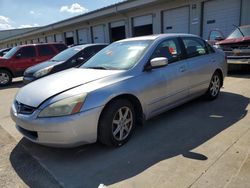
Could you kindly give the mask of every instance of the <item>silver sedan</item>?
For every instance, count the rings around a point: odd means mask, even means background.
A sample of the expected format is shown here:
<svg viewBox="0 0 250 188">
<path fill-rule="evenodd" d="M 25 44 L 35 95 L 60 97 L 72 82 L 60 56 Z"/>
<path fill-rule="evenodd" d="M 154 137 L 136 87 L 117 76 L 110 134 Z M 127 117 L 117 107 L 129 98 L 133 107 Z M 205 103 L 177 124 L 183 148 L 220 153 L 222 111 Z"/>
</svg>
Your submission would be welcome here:
<svg viewBox="0 0 250 188">
<path fill-rule="evenodd" d="M 167 110 L 182 104 L 198 96 L 205 95 L 207 99 L 213 100 L 218 96 L 227 71 L 225 54 L 213 48 L 200 38 L 194 35 L 184 34 L 163 34 L 161 35 L 149 36 L 126 39 L 114 43 L 105 48 L 79 68 L 74 68 L 43 78 L 25 86 L 18 92 L 11 108 L 11 116 L 16 123 L 16 127 L 25 137 L 33 142 L 49 146 L 70 147 L 99 141 L 106 145 L 119 146 L 127 142 L 136 126 L 153 117 Z"/>
</svg>

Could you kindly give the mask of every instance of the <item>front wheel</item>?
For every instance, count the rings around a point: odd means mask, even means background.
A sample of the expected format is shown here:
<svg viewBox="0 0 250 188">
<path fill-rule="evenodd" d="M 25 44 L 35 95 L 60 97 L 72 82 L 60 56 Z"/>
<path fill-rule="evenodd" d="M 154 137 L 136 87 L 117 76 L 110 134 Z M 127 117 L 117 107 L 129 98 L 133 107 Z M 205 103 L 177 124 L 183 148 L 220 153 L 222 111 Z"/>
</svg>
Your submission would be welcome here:
<svg viewBox="0 0 250 188">
<path fill-rule="evenodd" d="M 109 146 L 120 146 L 127 142 L 131 135 L 132 134 L 135 123 L 135 114 L 133 105 L 127 100 L 123 99 L 121 99 L 113 102 L 106 107 L 103 112 L 100 119 L 98 130 L 98 140 L 102 143 Z"/>
<path fill-rule="evenodd" d="M 10 72 L 5 70 L 0 70 L 0 87 L 3 87 L 9 85 L 12 81 L 12 76 Z"/>
<path fill-rule="evenodd" d="M 209 87 L 205 95 L 209 100 L 212 100 L 217 98 L 220 92 L 220 89 L 222 85 L 222 80 L 220 74 L 217 72 L 215 72 L 212 77 L 210 83 Z"/>
</svg>

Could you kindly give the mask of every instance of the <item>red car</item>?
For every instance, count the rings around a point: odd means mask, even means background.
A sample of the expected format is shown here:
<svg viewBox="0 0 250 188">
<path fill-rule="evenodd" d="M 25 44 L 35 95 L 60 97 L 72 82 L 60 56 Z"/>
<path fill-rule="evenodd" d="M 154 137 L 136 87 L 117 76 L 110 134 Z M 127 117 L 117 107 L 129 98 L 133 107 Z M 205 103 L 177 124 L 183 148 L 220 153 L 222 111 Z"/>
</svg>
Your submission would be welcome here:
<svg viewBox="0 0 250 188">
<path fill-rule="evenodd" d="M 14 47 L 2 57 L 0 57 L 0 86 L 5 86 L 11 83 L 12 82 L 12 78 L 23 76 L 24 71 L 29 67 L 34 65 L 52 58 L 54 56 L 68 47 L 64 44 L 60 43 L 51 43 L 49 44 L 37 44 L 23 45 L 15 47 Z"/>
<path fill-rule="evenodd" d="M 215 45 L 213 46 L 222 50 L 226 53 L 228 62 L 230 64 L 250 64 L 250 25 L 246 25 L 248 26 L 243 26 L 237 27 L 226 39 L 223 35 L 219 30 L 214 30 L 210 32 L 209 39 L 208 39 L 210 44 Z"/>
</svg>

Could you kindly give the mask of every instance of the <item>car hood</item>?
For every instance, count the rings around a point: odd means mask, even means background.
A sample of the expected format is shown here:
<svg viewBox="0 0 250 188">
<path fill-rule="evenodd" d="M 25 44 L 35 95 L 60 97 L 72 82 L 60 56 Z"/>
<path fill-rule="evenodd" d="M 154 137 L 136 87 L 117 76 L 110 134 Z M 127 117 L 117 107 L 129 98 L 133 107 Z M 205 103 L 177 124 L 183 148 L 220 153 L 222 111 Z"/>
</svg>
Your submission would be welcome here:
<svg viewBox="0 0 250 188">
<path fill-rule="evenodd" d="M 249 42 L 250 44 L 250 36 L 245 36 L 247 37 L 243 37 L 231 39 L 226 39 L 215 43 L 220 45 L 229 44 L 233 44 L 242 43 Z"/>
<path fill-rule="evenodd" d="M 25 75 L 32 75 L 39 70 L 41 70 L 48 67 L 53 66 L 55 66 L 63 63 L 66 61 L 53 61 L 50 60 L 43 62 L 36 65 L 32 66 L 25 70 L 24 76 Z"/>
<path fill-rule="evenodd" d="M 71 68 L 73 69 L 66 70 L 46 77 L 42 78 L 27 85 L 20 89 L 16 96 L 16 100 L 21 103 L 33 107 L 37 107 L 47 99 L 68 90 L 97 80 L 106 77 L 119 73 L 124 71 L 116 70 L 103 70 L 89 69 L 75 68 Z"/>
</svg>

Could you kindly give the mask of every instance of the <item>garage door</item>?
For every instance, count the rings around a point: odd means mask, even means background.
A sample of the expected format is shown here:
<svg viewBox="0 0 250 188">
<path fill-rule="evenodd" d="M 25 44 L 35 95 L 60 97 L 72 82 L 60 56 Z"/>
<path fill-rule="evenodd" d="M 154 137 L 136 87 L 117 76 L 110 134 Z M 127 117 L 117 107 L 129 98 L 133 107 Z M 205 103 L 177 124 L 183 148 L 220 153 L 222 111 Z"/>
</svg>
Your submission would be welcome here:
<svg viewBox="0 0 250 188">
<path fill-rule="evenodd" d="M 39 40 L 40 43 L 45 43 L 45 38 L 44 37 L 40 37 Z"/>
<path fill-rule="evenodd" d="M 151 35 L 153 32 L 153 20 L 152 15 L 146 15 L 144 16 L 134 17 L 133 20 L 133 36 L 138 36 Z"/>
<path fill-rule="evenodd" d="M 110 30 L 111 42 L 117 41 L 122 39 L 126 38 L 125 23 L 126 22 L 122 20 L 122 21 L 111 22 L 110 25 Z"/>
<path fill-rule="evenodd" d="M 105 35 L 104 26 L 102 25 L 98 25 L 100 26 L 96 26 L 92 27 L 93 41 L 95 43 L 104 43 L 105 41 Z"/>
<path fill-rule="evenodd" d="M 33 43 L 35 44 L 38 43 L 38 39 L 33 39 Z"/>
<path fill-rule="evenodd" d="M 166 33 L 189 33 L 189 7 L 183 7 L 179 8 L 165 11 L 163 13 L 163 32 Z"/>
<path fill-rule="evenodd" d="M 68 31 L 70 32 L 65 32 L 65 41 L 66 45 L 69 45 L 67 46 L 72 45 L 74 44 L 74 32 L 72 31 Z"/>
<path fill-rule="evenodd" d="M 88 43 L 88 29 L 80 29 L 76 32 L 78 32 L 78 43 L 80 44 L 84 44 Z"/>
<path fill-rule="evenodd" d="M 55 36 L 56 42 L 63 42 L 63 39 L 62 34 L 56 34 Z"/>
<path fill-rule="evenodd" d="M 55 42 L 54 41 L 54 36 L 50 35 L 51 36 L 47 36 L 47 43 Z"/>
<path fill-rule="evenodd" d="M 213 29 L 218 29 L 222 31 L 225 36 L 229 35 L 232 31 L 234 29 L 233 24 L 238 26 L 239 25 L 240 17 L 240 0 L 212 0 L 214 1 L 209 1 L 204 3 L 204 7 L 203 26 L 203 37 L 204 39 L 208 39 L 209 32 Z"/>
</svg>

